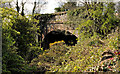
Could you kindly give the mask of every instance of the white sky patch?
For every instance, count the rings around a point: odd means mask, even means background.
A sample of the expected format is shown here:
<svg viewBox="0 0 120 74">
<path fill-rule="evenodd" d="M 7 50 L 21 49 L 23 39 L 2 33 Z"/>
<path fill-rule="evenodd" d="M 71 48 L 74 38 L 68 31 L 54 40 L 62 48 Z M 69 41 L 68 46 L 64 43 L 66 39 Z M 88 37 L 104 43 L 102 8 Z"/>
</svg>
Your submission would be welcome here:
<svg viewBox="0 0 120 74">
<path fill-rule="evenodd" d="M 32 14 L 33 6 L 33 4 L 27 3 L 25 4 L 25 8 L 24 8 L 26 13 L 28 14 Z"/>
<path fill-rule="evenodd" d="M 43 13 L 53 13 L 54 12 L 54 8 L 59 6 L 56 2 L 58 1 L 54 0 L 50 0 L 52 1 L 49 0 L 48 3 L 42 12 Z"/>
<path fill-rule="evenodd" d="M 61 3 L 68 2 L 65 0 L 36 0 L 37 2 L 40 1 L 44 1 L 49 2 L 41 8 L 40 9 L 41 9 L 40 13 L 42 14 L 49 13 L 54 13 L 56 11 L 54 9 L 60 6 Z M 25 11 L 25 14 L 31 14 L 33 9 L 34 3 L 35 0 L 23 0 L 23 2 L 27 1 L 24 7 Z M 21 11 L 21 4 L 22 0 L 18 0 L 18 1 L 20 8 L 20 13 Z M 14 1 L 13 4 L 14 8 L 16 6 L 15 2 L 16 4 L 16 0 L 12 0 Z M 40 8 L 36 8 L 38 9 Z"/>
<path fill-rule="evenodd" d="M 47 0 L 48 3 L 45 8 L 42 9 L 41 13 L 54 13 L 56 11 L 54 9 L 58 7 L 59 7 L 61 2 L 66 2 L 66 0 Z"/>
<path fill-rule="evenodd" d="M 38 2 L 38 1 L 41 1 L 42 2 L 42 1 L 46 1 L 48 3 L 41 8 L 40 8 L 41 10 L 40 12 L 41 14 L 45 14 L 45 13 L 54 13 L 56 11 L 54 9 L 60 6 L 62 3 L 66 3 L 68 0 L 36 0 Z M 28 1 L 26 2 L 25 6 L 24 6 L 25 8 L 24 9 L 25 10 L 25 14 L 31 14 L 33 9 L 34 2 L 35 0 L 23 0 L 25 2 L 25 1 Z M 20 12 L 21 12 L 21 2 L 22 2 L 22 0 L 18 0 L 19 3 L 19 6 L 20 6 Z M 13 0 L 13 6 L 16 7 L 16 0 Z M 114 2 L 117 2 L 120 1 L 120 0 L 113 0 Z M 73 0 L 73 1 L 84 1 L 84 0 Z M 35 9 L 38 10 L 39 8 Z M 72 1 L 72 0 L 71 0 Z"/>
</svg>

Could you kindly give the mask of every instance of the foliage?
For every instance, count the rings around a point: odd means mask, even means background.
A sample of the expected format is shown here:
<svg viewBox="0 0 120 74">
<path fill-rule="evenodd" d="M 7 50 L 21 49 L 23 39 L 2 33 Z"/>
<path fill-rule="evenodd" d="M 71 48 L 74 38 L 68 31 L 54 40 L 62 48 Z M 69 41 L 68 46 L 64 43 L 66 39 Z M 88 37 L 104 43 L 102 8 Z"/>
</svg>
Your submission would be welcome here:
<svg viewBox="0 0 120 74">
<path fill-rule="evenodd" d="M 87 7 L 86 6 L 74 9 L 73 11 L 69 10 L 68 13 L 69 20 L 68 23 L 74 24 L 77 28 L 75 29 L 79 31 L 79 35 L 80 37 L 78 43 L 74 46 L 66 46 L 64 41 L 55 42 L 50 44 L 50 49 L 43 51 L 42 48 L 38 47 L 38 44 L 36 43 L 35 36 L 36 35 L 39 28 L 35 23 L 39 22 L 32 17 L 34 16 L 28 16 L 28 18 L 24 17 L 17 13 L 14 9 L 4 8 L 0 8 L 3 11 L 0 11 L 2 18 L 3 22 L 2 29 L 2 46 L 3 52 L 2 50 L 3 57 L 2 55 L 3 61 L 2 59 L 3 65 L 2 64 L 3 69 L 4 74 L 5 73 L 20 72 L 39 72 L 43 71 L 58 72 L 83 72 L 87 71 L 90 67 L 97 68 L 98 68 L 100 59 L 103 56 L 100 54 L 109 49 L 112 50 L 117 50 L 119 49 L 119 45 L 118 45 L 120 41 L 119 34 L 119 19 L 113 14 L 114 12 L 113 3 L 108 3 L 107 7 L 104 7 L 102 3 L 98 3 L 98 4 L 93 3 Z M 40 19 L 39 24 L 40 28 L 40 32 L 43 32 L 43 25 L 50 19 L 46 17 L 51 17 L 51 14 L 50 16 L 46 14 L 47 15 L 40 15 Z M 119 71 L 119 66 L 118 64 L 118 68 L 113 68 L 117 71 Z M 120 63 L 120 58 L 119 60 L 115 60 Z M 118 54 L 116 57 L 120 57 Z M 43 17 L 45 19 L 42 21 Z M 104 13 L 103 11 L 104 8 Z"/>
<path fill-rule="evenodd" d="M 10 8 L 0 8 L 3 11 L 0 11 L 1 15 L 3 21 L 1 22 L 3 23 L 2 26 L 2 50 L 3 48 L 2 53 L 3 55 L 2 56 L 3 60 L 2 58 L 3 66 L 2 64 L 3 68 L 3 72 L 11 73 L 12 72 L 24 72 L 31 71 L 31 69 L 35 70 L 33 68 L 28 66 L 26 63 L 27 60 L 28 62 L 30 57 L 30 61 L 34 56 L 35 57 L 36 56 L 38 55 L 38 50 L 37 51 L 35 47 L 34 50 L 31 49 L 34 45 L 34 47 L 36 46 L 35 41 L 35 36 L 36 32 L 35 32 L 37 27 L 34 24 L 33 26 L 33 21 L 35 22 L 34 20 L 30 20 L 24 17 L 23 17 L 17 13 L 14 9 Z M 27 53 L 28 54 L 23 54 L 23 53 Z M 37 52 L 33 52 L 35 50 Z M 33 53 L 32 55 L 31 54 L 32 53 Z M 32 57 L 30 56 L 33 56 L 33 57 Z M 37 53 L 37 54 L 35 54 L 36 53 Z"/>
<path fill-rule="evenodd" d="M 101 54 L 105 51 L 110 49 L 111 50 L 115 50 L 115 51 L 119 49 L 113 46 L 115 45 L 110 45 L 111 42 L 108 40 L 111 39 L 113 40 L 113 39 L 118 37 L 119 36 L 115 33 L 119 33 L 117 31 L 112 34 L 110 34 L 111 36 L 111 38 L 109 38 L 109 35 L 108 37 L 103 39 L 103 40 L 98 40 L 98 38 L 90 38 L 83 41 L 85 42 L 78 42 L 78 44 L 75 44 L 77 45 L 70 47 L 72 46 L 67 46 L 66 47 L 65 42 L 61 41 L 49 44 L 51 45 L 50 49 L 46 50 L 45 51 L 44 53 L 39 55 L 37 59 L 36 57 L 33 61 L 32 59 L 31 65 L 36 65 L 38 69 L 39 68 L 41 67 L 41 66 L 48 70 L 48 72 L 81 72 L 88 71 L 88 69 L 93 68 L 94 68 L 94 72 L 97 71 L 98 71 L 99 63 L 100 60 L 102 56 Z M 89 46 L 88 44 L 94 41 L 99 41 L 94 43 L 96 44 L 93 44 L 97 46 Z M 118 71 L 118 68 L 113 68 L 113 71 Z M 116 64 L 118 61 L 120 60 L 116 60 Z M 118 40 L 119 39 L 115 40 L 118 41 Z M 93 70 L 89 71 L 92 72 L 92 71 Z M 117 45 L 116 43 L 115 46 Z M 115 56 L 118 57 L 120 56 Z M 107 61 L 110 62 L 112 61 Z M 100 41 L 100 43 L 98 42 Z M 102 41 L 102 45 L 101 43 Z M 112 65 L 111 66 L 112 68 Z"/>
<path fill-rule="evenodd" d="M 119 49 L 118 43 L 119 41 L 118 35 L 119 36 L 117 27 L 120 27 L 118 26 L 120 22 L 119 21 L 120 19 L 115 16 L 114 15 L 114 4 L 112 3 L 108 3 L 106 8 L 103 5 L 103 3 L 97 3 L 99 4 L 93 3 L 90 5 L 87 6 L 89 7 L 84 6 L 84 7 L 77 8 L 73 10 L 68 11 L 68 15 L 67 13 L 69 19 L 68 24 L 75 24 L 77 28 L 75 28 L 79 31 L 79 35 L 80 37 L 78 43 L 74 46 L 67 46 L 63 44 L 65 43 L 61 41 L 60 43 L 56 42 L 49 45 L 51 45 L 50 49 L 46 50 L 43 54 L 41 54 L 31 62 L 31 65 L 36 65 L 39 69 L 41 66 L 47 69 L 48 71 L 53 72 L 87 72 L 89 68 L 94 68 L 94 71 L 94 72 L 98 71 L 99 63 L 102 56 L 101 54 L 108 49 L 113 51 Z M 119 68 L 113 68 L 114 70 L 112 71 L 119 71 Z M 115 60 L 116 63 L 120 61 L 120 60 Z M 108 62 L 112 62 L 110 59 Z M 119 59 L 119 56 L 115 56 L 118 57 Z M 112 66 L 114 66 L 113 63 Z M 92 72 L 93 72 L 93 71 L 89 71 Z M 103 10 L 104 8 L 104 12 Z M 117 65 L 118 67 L 118 64 Z"/>
<path fill-rule="evenodd" d="M 59 12 L 63 11 L 74 10 L 72 9 L 77 8 L 76 3 L 77 2 L 66 2 L 68 3 L 63 3 L 65 4 L 60 7 L 54 9 L 56 10 L 54 11 Z"/>
<path fill-rule="evenodd" d="M 43 35 L 47 34 L 47 30 L 45 29 L 47 29 L 47 25 L 46 24 L 50 19 L 51 18 L 52 18 L 56 15 L 50 14 L 36 14 L 35 13 L 34 18 L 40 21 L 39 22 L 37 25 L 39 28 L 38 32 L 37 30 L 39 37 L 38 35 L 38 40 L 40 44 L 42 40 L 42 33 Z"/>
<path fill-rule="evenodd" d="M 66 48 L 66 45 L 62 45 L 66 43 L 62 41 L 60 41 L 62 42 L 58 41 L 60 42 L 55 42 L 53 46 L 52 44 L 49 45 L 51 45 L 50 48 L 50 49 L 44 51 L 46 52 L 44 52 L 37 57 L 38 58 L 33 59 L 30 65 L 32 66 L 36 65 L 34 66 L 37 66 L 37 68 L 41 68 L 42 67 L 48 70 L 50 70 L 51 67 L 53 66 L 53 67 L 57 65 L 60 65 L 62 61 L 60 58 L 60 56 L 64 56 L 64 55 L 67 51 L 68 48 Z"/>
<path fill-rule="evenodd" d="M 21 73 L 24 72 L 28 72 L 36 70 L 36 68 L 35 67 L 31 67 L 25 63 L 25 60 L 19 55 L 15 53 L 13 53 L 8 50 L 5 52 L 7 53 L 2 53 L 4 54 L 2 58 L 2 72 L 5 73 L 13 73 L 17 72 Z M 4 52 L 4 50 L 2 51 Z"/>
<path fill-rule="evenodd" d="M 13 38 L 14 42 L 14 45 L 18 48 L 17 50 L 18 54 L 20 54 L 23 58 L 27 58 L 28 56 L 28 54 L 27 54 L 30 48 L 34 46 L 35 46 L 36 42 L 35 41 L 35 37 L 37 33 L 37 29 L 38 29 L 34 23 L 34 22 L 38 22 L 36 20 L 32 19 L 30 19 L 23 17 L 17 13 L 18 12 L 11 10 L 13 9 L 4 8 L 2 13 L 4 14 L 2 15 L 3 21 L 3 30 L 4 30 L 4 28 L 8 30 L 8 32 L 6 31 L 3 31 L 3 34 L 4 34 L 8 33 L 9 35 L 10 38 Z M 9 37 L 6 35 L 5 35 L 5 36 Z M 9 11 L 9 15 L 8 13 Z"/>
<path fill-rule="evenodd" d="M 56 12 L 61 12 L 61 8 L 59 7 L 54 9 Z"/>
<path fill-rule="evenodd" d="M 15 19 L 15 23 L 14 21 L 13 24 L 12 28 L 20 32 L 20 34 L 16 35 L 12 33 L 11 33 L 13 37 L 16 41 L 16 45 L 18 48 L 18 50 L 17 50 L 20 55 L 25 58 L 28 56 L 27 54 L 30 48 L 35 46 L 36 40 L 35 39 L 37 32 L 37 28 L 35 24 L 33 24 L 33 21 L 29 20 L 27 20 L 27 19 L 23 17 L 24 18 L 21 18 Z"/>
<path fill-rule="evenodd" d="M 103 3 L 97 3 L 99 4 L 91 3 L 86 9 L 85 5 L 84 7 L 77 8 L 79 9 L 74 9 L 74 11 L 68 11 L 68 18 L 70 18 L 68 22 L 72 24 L 76 24 L 78 27 L 77 30 L 79 30 L 80 39 L 84 40 L 84 39 L 88 37 L 88 38 L 92 36 L 98 35 L 102 37 L 107 35 L 107 34 L 111 33 L 111 30 L 116 28 L 120 22 L 119 23 L 120 18 L 119 20 L 114 14 L 114 3 L 107 3 L 106 2 L 107 6 L 104 6 Z M 72 16 L 72 20 L 71 18 Z M 77 25 L 78 23 L 79 25 Z"/>
<path fill-rule="evenodd" d="M 2 66 L 3 72 L 20 72 L 24 71 L 23 68 L 24 70 L 24 66 L 25 62 L 24 64 L 24 59 L 20 56 L 15 53 L 10 53 L 12 52 L 8 51 L 6 53 L 2 53 L 4 54 L 2 59 L 3 59 L 2 63 L 4 64 L 2 65 L 3 67 Z M 2 51 L 4 52 L 4 50 Z"/>
</svg>

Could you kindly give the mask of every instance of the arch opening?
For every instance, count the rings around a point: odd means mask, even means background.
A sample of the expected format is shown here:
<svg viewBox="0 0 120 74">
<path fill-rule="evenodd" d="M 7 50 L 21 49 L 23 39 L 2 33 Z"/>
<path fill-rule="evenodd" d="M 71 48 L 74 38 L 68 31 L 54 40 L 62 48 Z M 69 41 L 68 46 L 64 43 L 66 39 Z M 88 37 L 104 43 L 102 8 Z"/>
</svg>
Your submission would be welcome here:
<svg viewBox="0 0 120 74">
<path fill-rule="evenodd" d="M 45 37 L 42 42 L 41 45 L 42 48 L 43 46 L 43 50 L 51 48 L 50 47 L 50 43 L 54 43 L 54 42 L 63 40 L 64 41 L 66 45 L 70 46 L 74 46 L 72 45 L 76 46 L 74 45 L 77 44 L 77 37 L 73 34 L 68 31 L 62 30 L 56 30 L 49 32 Z"/>
</svg>

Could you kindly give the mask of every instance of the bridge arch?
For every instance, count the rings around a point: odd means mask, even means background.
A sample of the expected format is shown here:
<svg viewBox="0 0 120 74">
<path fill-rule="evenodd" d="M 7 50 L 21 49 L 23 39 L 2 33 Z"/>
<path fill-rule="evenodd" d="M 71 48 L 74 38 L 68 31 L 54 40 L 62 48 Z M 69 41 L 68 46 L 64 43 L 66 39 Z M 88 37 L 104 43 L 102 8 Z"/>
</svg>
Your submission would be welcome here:
<svg viewBox="0 0 120 74">
<path fill-rule="evenodd" d="M 64 31 L 69 32 L 72 34 L 69 36 L 73 35 L 72 33 L 74 32 L 74 36 L 74 37 L 78 37 L 78 31 L 75 30 L 75 26 L 73 29 L 73 26 L 69 26 L 73 24 L 66 24 L 68 23 L 65 24 L 66 21 L 67 23 L 67 12 L 56 12 L 58 13 L 46 14 L 36 15 L 36 19 L 39 19 L 39 23 L 38 26 L 40 26 L 40 31 L 37 32 L 40 34 L 36 35 L 36 42 L 40 42 L 40 43 L 42 42 L 40 41 L 45 42 L 45 39 L 47 35 L 55 30 L 59 29 L 62 30 L 66 30 Z M 40 46 L 44 45 L 42 44 L 40 44 Z"/>
<path fill-rule="evenodd" d="M 68 31 L 62 30 L 61 30 L 57 29 L 59 30 L 54 30 L 49 32 L 44 38 L 42 44 L 43 49 L 46 50 L 44 49 L 49 49 L 50 45 L 50 43 L 54 43 L 55 41 L 59 41 L 63 40 L 64 41 L 66 45 L 71 46 L 75 45 L 76 43 L 77 45 L 77 37 L 73 34 Z"/>
</svg>

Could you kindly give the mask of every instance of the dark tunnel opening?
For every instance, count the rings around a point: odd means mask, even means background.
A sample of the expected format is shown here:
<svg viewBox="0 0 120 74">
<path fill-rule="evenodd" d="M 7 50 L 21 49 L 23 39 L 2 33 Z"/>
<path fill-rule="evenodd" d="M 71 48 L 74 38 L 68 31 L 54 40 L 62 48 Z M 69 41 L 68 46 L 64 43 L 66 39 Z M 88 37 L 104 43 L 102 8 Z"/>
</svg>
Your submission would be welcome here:
<svg viewBox="0 0 120 74">
<path fill-rule="evenodd" d="M 43 47 L 43 50 L 48 49 L 49 49 L 50 46 L 49 45 L 50 43 L 54 43 L 55 41 L 59 41 L 64 40 L 65 44 L 69 46 L 73 46 L 74 44 L 74 47 L 76 43 L 77 45 L 77 37 L 73 34 L 68 31 L 62 30 L 64 31 L 58 30 L 54 30 L 56 31 L 52 31 L 47 34 L 43 40 L 42 44 L 41 42 L 41 47 Z"/>
</svg>

